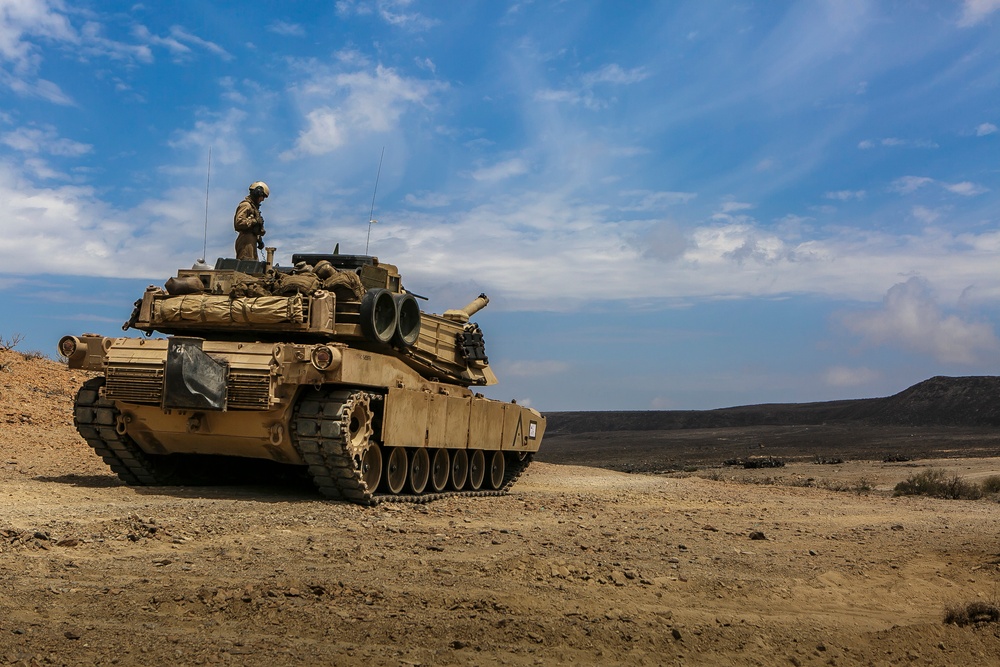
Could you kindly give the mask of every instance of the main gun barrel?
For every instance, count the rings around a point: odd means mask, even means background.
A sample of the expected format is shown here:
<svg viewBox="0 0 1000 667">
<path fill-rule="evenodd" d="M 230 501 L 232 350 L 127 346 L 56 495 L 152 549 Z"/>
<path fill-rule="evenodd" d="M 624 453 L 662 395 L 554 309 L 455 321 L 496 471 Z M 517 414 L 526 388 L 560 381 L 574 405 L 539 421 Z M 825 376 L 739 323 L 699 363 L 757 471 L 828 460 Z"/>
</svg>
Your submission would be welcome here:
<svg viewBox="0 0 1000 667">
<path fill-rule="evenodd" d="M 453 309 L 445 311 L 443 317 L 457 322 L 464 323 L 468 322 L 470 318 L 484 308 L 489 303 L 489 299 L 485 293 L 481 293 L 478 297 L 461 309 Z"/>
</svg>

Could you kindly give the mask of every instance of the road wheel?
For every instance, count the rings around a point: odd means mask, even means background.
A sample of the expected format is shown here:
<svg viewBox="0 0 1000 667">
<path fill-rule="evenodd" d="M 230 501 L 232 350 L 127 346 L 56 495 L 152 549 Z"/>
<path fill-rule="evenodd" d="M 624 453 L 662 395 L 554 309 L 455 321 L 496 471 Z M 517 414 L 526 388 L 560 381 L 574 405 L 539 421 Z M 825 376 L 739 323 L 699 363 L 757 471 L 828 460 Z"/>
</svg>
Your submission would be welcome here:
<svg viewBox="0 0 1000 667">
<path fill-rule="evenodd" d="M 382 459 L 381 448 L 372 441 L 362 455 L 360 462 L 360 469 L 362 476 L 362 480 L 365 484 L 369 492 L 374 492 L 377 488 L 382 476 Z"/>
<path fill-rule="evenodd" d="M 479 490 L 482 486 L 484 479 L 486 469 L 485 462 L 485 455 L 483 451 L 477 449 L 471 455 L 469 465 L 469 487 L 473 490 Z"/>
<path fill-rule="evenodd" d="M 430 458 L 426 448 L 421 447 L 414 449 L 410 457 L 409 476 L 409 486 L 412 493 L 418 495 L 422 493 L 426 487 L 429 478 L 430 470 Z"/>
<path fill-rule="evenodd" d="M 468 455 L 466 450 L 455 450 L 452 459 L 450 468 L 451 472 L 450 480 L 451 488 L 455 490 L 461 490 L 465 485 L 468 477 L 469 467 Z"/>
<path fill-rule="evenodd" d="M 431 483 L 432 489 L 436 492 L 440 492 L 444 490 L 447 485 L 449 479 L 450 461 L 448 450 L 444 448 L 438 448 L 432 458 L 431 471 Z"/>
<path fill-rule="evenodd" d="M 500 489 L 502 485 L 505 471 L 505 458 L 502 451 L 496 450 L 491 458 L 489 481 L 491 489 Z"/>
<path fill-rule="evenodd" d="M 401 447 L 393 447 L 390 451 L 388 462 L 386 468 L 386 477 L 385 481 L 387 490 L 392 494 L 399 494 L 404 487 L 407 476 L 407 457 L 406 450 Z"/>
</svg>

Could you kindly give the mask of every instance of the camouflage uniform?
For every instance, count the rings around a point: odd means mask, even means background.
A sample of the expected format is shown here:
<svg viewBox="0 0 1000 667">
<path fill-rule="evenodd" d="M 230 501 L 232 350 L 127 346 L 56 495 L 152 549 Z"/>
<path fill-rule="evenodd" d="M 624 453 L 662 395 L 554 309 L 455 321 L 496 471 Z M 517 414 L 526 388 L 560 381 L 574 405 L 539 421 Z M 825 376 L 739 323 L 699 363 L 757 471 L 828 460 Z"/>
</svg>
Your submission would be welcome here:
<svg viewBox="0 0 1000 667">
<path fill-rule="evenodd" d="M 238 235 L 235 244 L 236 258 L 240 260 L 258 260 L 257 250 L 260 240 L 263 235 L 263 218 L 260 212 L 259 205 L 255 203 L 250 194 L 238 205 L 234 218 L 234 227 Z"/>
</svg>

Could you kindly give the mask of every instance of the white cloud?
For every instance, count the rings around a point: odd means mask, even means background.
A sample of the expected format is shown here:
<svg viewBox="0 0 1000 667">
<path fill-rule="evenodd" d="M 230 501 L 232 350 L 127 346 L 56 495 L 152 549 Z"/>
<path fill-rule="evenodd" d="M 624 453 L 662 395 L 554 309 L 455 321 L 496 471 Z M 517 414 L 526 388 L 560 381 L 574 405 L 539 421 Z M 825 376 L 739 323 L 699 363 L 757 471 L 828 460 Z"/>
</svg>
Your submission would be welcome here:
<svg viewBox="0 0 1000 667">
<path fill-rule="evenodd" d="M 998 132 L 998 128 L 995 124 L 986 122 L 981 124 L 977 126 L 976 131 L 976 136 L 985 136 L 993 134 Z"/>
<path fill-rule="evenodd" d="M 149 29 L 142 25 L 137 25 L 132 29 L 135 37 L 150 45 L 164 48 L 170 52 L 176 60 L 183 61 L 193 56 L 193 52 L 188 43 L 221 57 L 225 60 L 230 60 L 234 57 L 220 46 L 190 33 L 180 26 L 172 26 L 168 36 L 164 37 L 152 34 Z"/>
<path fill-rule="evenodd" d="M 886 137 L 876 141 L 868 139 L 863 140 L 858 143 L 858 148 L 864 150 L 871 149 L 878 145 L 890 148 L 910 147 L 915 148 L 934 149 L 940 146 L 934 141 L 923 139 L 903 139 L 896 137 Z"/>
<path fill-rule="evenodd" d="M 862 190 L 853 191 L 847 190 L 827 192 L 823 196 L 828 199 L 843 201 L 856 200 L 860 200 L 865 198 L 866 192 Z"/>
<path fill-rule="evenodd" d="M 969 27 L 977 24 L 982 21 L 988 16 L 1000 8 L 1000 0 L 964 0 L 962 10 L 962 14 L 958 21 L 959 27 Z"/>
<path fill-rule="evenodd" d="M 965 181 L 962 182 L 951 184 L 942 183 L 941 185 L 947 190 L 952 193 L 964 196 L 973 196 L 985 193 L 989 189 L 971 182 Z"/>
<path fill-rule="evenodd" d="M 230 109 L 215 114 L 203 113 L 190 130 L 176 132 L 168 141 L 168 145 L 174 148 L 196 149 L 197 153 L 196 158 L 200 161 L 203 150 L 207 158 L 207 151 L 211 148 L 213 164 L 232 165 L 247 162 L 247 150 L 243 141 L 244 125 L 247 115 L 244 111 L 237 109 Z"/>
<path fill-rule="evenodd" d="M 412 0 L 338 0 L 335 5 L 337 11 L 341 16 L 360 15 L 364 16 L 375 14 L 389 25 L 412 30 L 426 30 L 438 24 L 438 20 L 429 18 L 417 12 L 407 11 L 412 4 Z"/>
<path fill-rule="evenodd" d="M 46 153 L 52 155 L 68 157 L 77 157 L 91 151 L 93 146 L 58 137 L 56 129 L 50 126 L 43 127 L 22 127 L 10 132 L 0 135 L 0 142 L 16 150 L 26 153 Z"/>
<path fill-rule="evenodd" d="M 894 180 L 890 186 L 890 189 L 902 194 L 909 194 L 925 186 L 934 182 L 933 178 L 913 176 L 905 176 Z"/>
<path fill-rule="evenodd" d="M 641 81 L 649 77 L 649 73 L 642 67 L 626 70 L 616 64 L 612 63 L 601 67 L 597 70 L 584 74 L 581 80 L 585 87 L 593 87 L 594 85 L 606 83 L 617 85 L 630 85 Z"/>
<path fill-rule="evenodd" d="M 758 264 L 771 264 L 782 259 L 788 259 L 791 255 L 785 243 L 775 235 L 756 228 L 748 224 L 731 224 L 718 226 L 697 228 L 692 235 L 693 244 L 684 254 L 685 260 L 704 265 L 719 264 L 734 262 L 740 265 L 748 262 Z"/>
<path fill-rule="evenodd" d="M 669 191 L 630 190 L 621 192 L 621 196 L 632 202 L 623 206 L 621 210 L 630 212 L 637 211 L 646 211 L 661 210 L 665 208 L 689 202 L 697 197 L 696 193 Z"/>
<path fill-rule="evenodd" d="M 519 158 L 513 158 L 488 166 L 479 168 L 472 172 L 471 177 L 478 181 L 496 182 L 527 173 L 529 169 L 526 160 Z"/>
<path fill-rule="evenodd" d="M 544 88 L 537 91 L 534 96 L 537 101 L 581 105 L 589 109 L 598 110 L 608 107 L 615 98 L 599 95 L 594 89 L 603 85 L 626 86 L 641 82 L 650 76 L 644 68 L 623 69 L 619 64 L 611 63 L 581 75 L 573 82 L 560 89 Z"/>
<path fill-rule="evenodd" d="M 932 224 L 942 217 L 939 212 L 929 208 L 919 205 L 913 207 L 911 211 L 912 214 L 916 219 L 925 224 Z"/>
<path fill-rule="evenodd" d="M 316 105 L 304 115 L 308 126 L 299 133 L 294 148 L 281 154 L 282 159 L 287 160 L 303 155 L 322 155 L 333 151 L 344 145 L 347 139 L 374 132 L 385 133 L 396 128 L 403 113 L 411 107 L 432 105 L 434 94 L 445 89 L 445 85 L 437 82 L 403 77 L 394 70 L 378 65 L 374 71 L 362 71 L 332 73 L 317 72 L 295 89 L 303 105 Z M 322 100 L 317 106 L 312 100 Z"/>
<path fill-rule="evenodd" d="M 297 37 L 303 37 L 306 33 L 304 28 L 299 24 L 286 22 L 278 20 L 271 23 L 267 26 L 268 31 L 284 36 Z"/>
<path fill-rule="evenodd" d="M 63 3 L 58 0 L 4 0 L 0 5 L 0 59 L 13 63 L 17 71 L 35 70 L 38 63 L 37 47 L 29 41 L 30 37 L 37 36 L 59 42 L 76 42 L 79 38 L 66 15 Z"/>
<path fill-rule="evenodd" d="M 899 346 L 918 353 L 927 354 L 944 363 L 974 364 L 1000 351 L 1000 343 L 991 326 L 985 323 L 965 321 L 954 315 L 947 315 L 942 312 L 932 293 L 928 281 L 914 276 L 904 283 L 898 283 L 888 290 L 879 309 L 845 314 L 842 321 L 848 329 L 876 345 Z"/>
<path fill-rule="evenodd" d="M 336 111 L 327 107 L 322 107 L 310 111 L 306 116 L 306 129 L 301 132 L 296 142 L 295 150 L 285 152 L 281 154 L 282 159 L 290 159 L 299 155 L 322 155 L 333 151 L 342 146 L 347 138 L 342 123 L 338 121 L 338 115 Z"/>
<path fill-rule="evenodd" d="M 727 201 L 728 202 L 723 202 L 720 209 L 722 213 L 730 213 L 743 210 L 748 210 L 754 208 L 753 204 L 741 202 Z"/>
<path fill-rule="evenodd" d="M 835 387 L 858 387 L 870 384 L 880 378 L 880 373 L 866 367 L 853 368 L 842 366 L 835 366 L 827 369 L 823 376 L 825 384 Z"/>
<path fill-rule="evenodd" d="M 180 26 L 171 26 L 171 35 L 175 38 L 183 42 L 187 42 L 199 47 L 209 52 L 219 56 L 225 60 L 232 60 L 233 56 L 216 43 L 206 40 L 191 33 Z"/>
</svg>

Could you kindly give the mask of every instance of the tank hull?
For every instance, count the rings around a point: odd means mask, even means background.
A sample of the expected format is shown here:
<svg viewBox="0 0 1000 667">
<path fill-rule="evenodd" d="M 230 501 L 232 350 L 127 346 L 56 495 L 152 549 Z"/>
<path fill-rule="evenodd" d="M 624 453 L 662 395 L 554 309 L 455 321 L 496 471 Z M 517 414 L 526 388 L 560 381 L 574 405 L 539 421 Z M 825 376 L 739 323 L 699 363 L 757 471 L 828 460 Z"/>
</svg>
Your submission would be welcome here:
<svg viewBox="0 0 1000 667">
<path fill-rule="evenodd" d="M 338 343 L 280 343 L 217 341 L 194 338 L 145 339 L 124 337 L 86 340 L 87 355 L 73 362 L 77 367 L 103 370 L 102 376 L 83 388 L 77 402 L 77 428 L 93 447 L 130 484 L 169 483 L 173 476 L 169 464 L 173 455 L 205 455 L 262 459 L 304 467 L 321 492 L 328 496 L 368 504 L 388 500 L 428 500 L 450 494 L 504 493 L 540 446 L 546 419 L 535 410 L 486 398 L 464 387 L 425 378 L 397 357 Z M 489 462 L 493 478 L 456 480 L 464 459 L 471 461 L 473 474 Z M 447 459 L 451 476 L 446 480 L 439 469 Z M 421 480 L 428 466 L 438 478 Z"/>
</svg>

